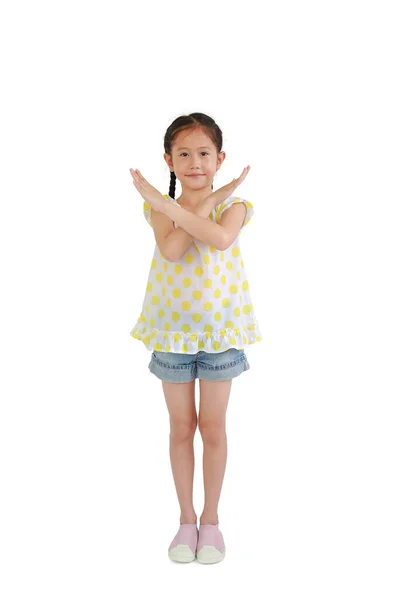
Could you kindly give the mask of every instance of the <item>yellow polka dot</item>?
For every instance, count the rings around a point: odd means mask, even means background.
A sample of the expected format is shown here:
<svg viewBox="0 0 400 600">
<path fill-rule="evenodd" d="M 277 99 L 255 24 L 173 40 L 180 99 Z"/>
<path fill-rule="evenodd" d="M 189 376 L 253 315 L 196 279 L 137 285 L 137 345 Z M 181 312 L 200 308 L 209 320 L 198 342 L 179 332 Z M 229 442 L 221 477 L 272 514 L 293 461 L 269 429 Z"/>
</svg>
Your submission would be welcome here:
<svg viewBox="0 0 400 600">
<path fill-rule="evenodd" d="M 180 313 L 176 312 L 173 312 L 172 315 L 172 319 L 175 323 L 176 322 L 180 320 Z"/>
<path fill-rule="evenodd" d="M 183 332 L 187 334 L 188 333 L 191 331 L 191 327 L 187 324 L 182 325 L 182 328 L 181 328 Z"/>
<path fill-rule="evenodd" d="M 174 271 L 176 274 L 180 274 L 182 272 L 183 268 L 181 265 L 178 264 L 174 266 Z"/>
<path fill-rule="evenodd" d="M 207 324 L 206 326 L 205 324 L 203 331 L 206 332 L 212 333 L 214 328 L 213 327 L 212 325 Z"/>
<path fill-rule="evenodd" d="M 190 339 L 190 341 L 195 342 L 193 341 L 197 341 L 198 337 L 197 334 L 191 334 Z"/>
<path fill-rule="evenodd" d="M 157 264 L 156 260 L 154 259 L 153 258 L 151 265 L 151 269 L 155 269 Z"/>
<path fill-rule="evenodd" d="M 211 333 L 210 332 L 206 332 L 206 334 L 205 334 L 207 339 L 210 339 L 211 337 Z"/>
<path fill-rule="evenodd" d="M 211 288 L 212 286 L 212 280 L 209 278 L 208 278 L 204 280 L 204 287 L 207 288 Z"/>
<path fill-rule="evenodd" d="M 249 305 L 245 305 L 243 308 L 243 313 L 247 315 L 251 312 L 251 307 Z"/>
<path fill-rule="evenodd" d="M 170 285 L 173 283 L 173 277 L 170 275 L 168 275 L 167 278 L 167 284 Z"/>
<path fill-rule="evenodd" d="M 165 314 L 165 311 L 162 309 L 161 308 L 158 312 L 158 314 L 159 318 L 163 318 Z"/>
<path fill-rule="evenodd" d="M 237 273 L 237 279 L 241 280 L 239 279 L 241 279 L 241 274 L 239 270 Z"/>
<path fill-rule="evenodd" d="M 242 289 L 243 291 L 247 291 L 249 288 L 249 284 L 247 279 L 246 281 L 244 281 L 242 285 Z"/>
<path fill-rule="evenodd" d="M 145 202 L 144 201 L 143 209 L 144 211 L 148 211 L 151 207 L 151 205 Z"/>
<path fill-rule="evenodd" d="M 148 283 L 146 290 L 147 292 L 151 292 L 152 290 L 152 283 Z"/>
<path fill-rule="evenodd" d="M 219 265 L 216 265 L 213 270 L 214 274 L 217 275 L 219 274 L 220 270 L 220 269 Z"/>
<path fill-rule="evenodd" d="M 171 347 L 170 345 L 166 345 L 165 350 L 165 352 L 170 352 L 171 348 Z"/>
<path fill-rule="evenodd" d="M 198 313 L 194 313 L 192 317 L 193 321 L 196 321 L 194 322 L 199 323 L 202 319 L 202 315 Z"/>
<path fill-rule="evenodd" d="M 198 346 L 198 350 L 203 350 L 205 346 L 204 342 L 203 341 L 199 341 Z"/>
<path fill-rule="evenodd" d="M 203 275 L 204 273 L 204 269 L 202 267 L 198 266 L 197 266 L 194 271 L 195 275 L 199 277 Z"/>
<path fill-rule="evenodd" d="M 171 299 L 169 298 L 167 298 L 166 302 L 166 306 L 167 308 L 171 308 Z"/>
<path fill-rule="evenodd" d="M 222 275 L 220 280 L 222 284 L 226 284 L 226 276 L 224 275 Z"/>
<path fill-rule="evenodd" d="M 156 279 L 159 283 L 162 281 L 163 276 L 161 272 L 159 272 L 158 274 L 157 272 Z"/>
<path fill-rule="evenodd" d="M 162 350 L 162 345 L 160 343 L 156 343 L 154 346 L 154 350 L 157 351 L 161 352 Z"/>
<path fill-rule="evenodd" d="M 235 345 L 236 345 L 236 339 L 234 337 L 230 337 L 229 340 L 230 344 Z"/>
<path fill-rule="evenodd" d="M 193 262 L 194 258 L 194 256 L 190 253 L 188 253 L 185 257 L 185 261 L 187 264 L 191 264 Z"/>
<path fill-rule="evenodd" d="M 233 284 L 229 286 L 229 290 L 231 294 L 236 294 L 238 291 L 238 287 L 234 284 Z"/>
<path fill-rule="evenodd" d="M 220 351 L 221 346 L 222 345 L 218 342 L 214 341 L 212 345 L 214 350 L 218 351 L 219 349 Z"/>
<path fill-rule="evenodd" d="M 239 335 L 240 330 L 238 329 L 240 328 L 234 328 L 234 331 L 235 335 Z"/>
<path fill-rule="evenodd" d="M 157 332 L 155 331 L 151 333 L 153 334 L 150 335 L 150 339 L 152 339 L 156 336 Z"/>
<path fill-rule="evenodd" d="M 223 308 L 226 308 L 230 306 L 230 300 L 228 298 L 224 298 L 222 301 L 222 304 Z"/>
<path fill-rule="evenodd" d="M 184 278 L 183 280 L 183 284 L 185 288 L 187 288 L 191 286 L 192 284 L 192 280 L 189 278 Z"/>
<path fill-rule="evenodd" d="M 168 269 L 168 263 L 166 262 L 164 262 L 164 271 L 167 271 Z"/>
<path fill-rule="evenodd" d="M 211 311 L 212 309 L 212 303 L 210 302 L 206 302 L 204 305 L 204 310 L 207 311 Z"/>
<path fill-rule="evenodd" d="M 210 256 L 208 254 L 204 254 L 203 256 L 203 260 L 204 264 L 210 264 Z"/>
<path fill-rule="evenodd" d="M 165 296 L 166 294 L 166 289 L 163 285 L 162 290 L 162 295 Z"/>
<path fill-rule="evenodd" d="M 149 308 L 150 307 L 146 306 L 146 310 L 145 308 L 147 315 L 149 312 Z"/>
<path fill-rule="evenodd" d="M 149 344 L 150 342 L 150 338 L 149 336 L 145 336 L 147 337 L 143 338 L 143 342 L 146 344 Z M 140 337 L 137 338 L 140 339 Z"/>
<path fill-rule="evenodd" d="M 224 253 L 222 250 L 220 253 L 220 261 L 223 261 L 224 259 Z"/>
<path fill-rule="evenodd" d="M 185 311 L 189 311 L 191 307 L 191 306 L 190 302 L 186 301 L 185 301 L 183 302 L 182 303 L 182 309 Z"/>
<path fill-rule="evenodd" d="M 179 288 L 175 288 L 172 293 L 172 294 L 174 297 L 175 298 L 179 298 L 181 296 L 181 292 L 180 292 Z"/>
<path fill-rule="evenodd" d="M 226 334 L 226 330 L 224 329 L 223 328 L 220 332 L 220 337 L 224 337 Z"/>
<path fill-rule="evenodd" d="M 218 289 L 217 288 L 214 292 L 214 296 L 215 298 L 219 298 L 221 295 L 221 291 Z"/>
<path fill-rule="evenodd" d="M 247 344 L 247 338 L 244 334 L 243 339 L 244 343 Z"/>
<path fill-rule="evenodd" d="M 155 305 L 159 304 L 160 300 L 159 296 L 153 296 L 152 299 L 152 304 Z"/>
<path fill-rule="evenodd" d="M 170 324 L 169 322 L 165 322 L 164 324 L 164 328 L 166 331 L 170 331 Z"/>
<path fill-rule="evenodd" d="M 233 249 L 232 247 L 232 256 L 237 257 L 240 255 L 240 249 L 238 247 L 234 247 Z"/>
<path fill-rule="evenodd" d="M 233 321 L 226 321 L 225 323 L 225 327 L 228 328 L 233 328 L 234 326 L 234 325 Z"/>
<path fill-rule="evenodd" d="M 195 251 L 199 254 L 200 254 L 200 250 L 198 248 L 196 244 L 195 247 Z"/>
<path fill-rule="evenodd" d="M 241 265 L 244 269 L 244 262 L 242 258 L 241 261 Z"/>
<path fill-rule="evenodd" d="M 187 353 L 188 351 L 188 345 L 184 343 L 183 345 L 182 343 L 182 353 Z"/>
<path fill-rule="evenodd" d="M 193 298 L 196 300 L 200 300 L 202 297 L 202 293 L 199 291 L 194 291 L 193 294 Z"/>
<path fill-rule="evenodd" d="M 174 336 L 174 341 L 180 341 L 181 339 L 181 335 L 179 333 L 175 333 Z"/>
<path fill-rule="evenodd" d="M 240 307 L 239 309 L 238 307 L 234 309 L 234 315 L 237 317 L 241 316 L 240 315 Z"/>
<path fill-rule="evenodd" d="M 216 321 L 220 321 L 222 318 L 222 316 L 220 312 L 216 312 L 214 316 L 214 318 Z"/>
<path fill-rule="evenodd" d="M 232 262 L 228 261 L 226 264 L 226 268 L 229 270 L 232 270 L 233 267 Z"/>
<path fill-rule="evenodd" d="M 216 252 L 216 248 L 211 246 L 209 246 L 209 251 L 213 253 Z"/>
</svg>

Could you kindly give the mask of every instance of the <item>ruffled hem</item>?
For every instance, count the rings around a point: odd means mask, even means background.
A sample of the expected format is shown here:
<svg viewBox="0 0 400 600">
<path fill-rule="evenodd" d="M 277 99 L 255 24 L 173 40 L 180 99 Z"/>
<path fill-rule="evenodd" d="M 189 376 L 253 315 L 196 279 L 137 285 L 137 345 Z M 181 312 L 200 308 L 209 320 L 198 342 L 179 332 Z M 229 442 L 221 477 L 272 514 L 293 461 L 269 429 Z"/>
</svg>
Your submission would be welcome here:
<svg viewBox="0 0 400 600">
<path fill-rule="evenodd" d="M 191 332 L 185 333 L 181 331 L 169 331 L 154 329 L 147 329 L 142 322 L 138 322 L 129 334 L 134 338 L 143 342 L 147 349 L 152 351 L 195 354 L 200 351 L 204 351 L 210 353 L 219 353 L 231 348 L 244 349 L 250 345 L 263 340 L 258 324 L 253 324 L 248 327 L 225 329 L 212 332 L 207 332 L 195 333 Z"/>
</svg>

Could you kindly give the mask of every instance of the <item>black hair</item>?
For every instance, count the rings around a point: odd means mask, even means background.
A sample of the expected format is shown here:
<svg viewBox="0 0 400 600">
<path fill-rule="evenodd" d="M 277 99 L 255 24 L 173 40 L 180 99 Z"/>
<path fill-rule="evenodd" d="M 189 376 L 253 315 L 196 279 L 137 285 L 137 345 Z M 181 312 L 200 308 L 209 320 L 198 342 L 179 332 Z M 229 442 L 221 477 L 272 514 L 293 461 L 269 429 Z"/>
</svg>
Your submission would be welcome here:
<svg viewBox="0 0 400 600">
<path fill-rule="evenodd" d="M 217 153 L 221 152 L 223 140 L 222 137 L 222 131 L 216 123 L 213 118 L 203 113 L 196 112 L 188 115 L 183 115 L 176 118 L 169 126 L 166 131 L 164 138 L 164 148 L 166 153 L 172 156 L 172 146 L 177 135 L 182 131 L 200 128 L 210 137 L 216 147 Z M 176 176 L 174 171 L 171 171 L 170 175 L 169 196 L 175 199 Z"/>
</svg>

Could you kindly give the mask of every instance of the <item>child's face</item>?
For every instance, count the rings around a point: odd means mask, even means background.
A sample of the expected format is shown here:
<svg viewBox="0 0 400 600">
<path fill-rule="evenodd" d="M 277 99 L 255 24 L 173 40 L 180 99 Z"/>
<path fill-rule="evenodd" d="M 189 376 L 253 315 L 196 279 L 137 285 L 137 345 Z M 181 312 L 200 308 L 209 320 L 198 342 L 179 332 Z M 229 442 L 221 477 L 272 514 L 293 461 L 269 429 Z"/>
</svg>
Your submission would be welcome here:
<svg viewBox="0 0 400 600">
<path fill-rule="evenodd" d="M 211 138 L 199 129 L 194 130 L 184 131 L 179 133 L 175 139 L 172 150 L 172 161 L 167 153 L 164 156 L 169 165 L 174 171 L 177 178 L 180 182 L 183 189 L 188 189 L 193 191 L 211 187 L 215 173 L 222 163 L 225 157 L 224 151 L 218 154 L 215 146 Z M 189 177 L 195 174 L 199 175 L 195 177 Z"/>
</svg>

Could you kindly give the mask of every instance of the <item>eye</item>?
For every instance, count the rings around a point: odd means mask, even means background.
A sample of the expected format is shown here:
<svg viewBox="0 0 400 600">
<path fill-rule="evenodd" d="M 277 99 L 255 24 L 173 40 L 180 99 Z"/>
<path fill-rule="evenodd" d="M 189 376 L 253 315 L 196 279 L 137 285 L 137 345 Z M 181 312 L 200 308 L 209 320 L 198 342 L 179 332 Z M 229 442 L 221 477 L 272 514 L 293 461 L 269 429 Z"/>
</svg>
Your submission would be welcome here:
<svg viewBox="0 0 400 600">
<path fill-rule="evenodd" d="M 205 151 L 202 151 L 201 154 L 207 154 L 208 156 L 209 153 Z M 180 156 L 182 156 L 184 154 L 188 154 L 185 152 L 181 153 Z"/>
</svg>

